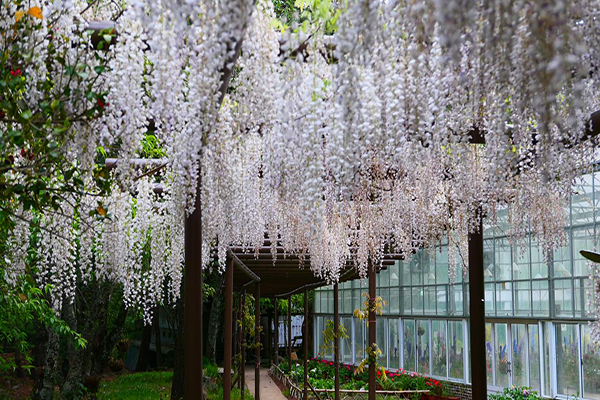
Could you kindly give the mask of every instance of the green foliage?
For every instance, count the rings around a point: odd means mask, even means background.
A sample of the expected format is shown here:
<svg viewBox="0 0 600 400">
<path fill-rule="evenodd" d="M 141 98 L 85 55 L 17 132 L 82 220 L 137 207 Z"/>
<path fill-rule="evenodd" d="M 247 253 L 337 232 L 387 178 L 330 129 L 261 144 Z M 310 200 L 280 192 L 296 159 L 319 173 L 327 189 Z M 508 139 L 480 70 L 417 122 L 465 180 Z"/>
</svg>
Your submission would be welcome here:
<svg viewBox="0 0 600 400">
<path fill-rule="evenodd" d="M 170 399 L 170 395 L 173 373 L 171 372 L 146 372 L 120 376 L 111 381 L 103 381 L 100 386 L 97 396 L 98 400 L 110 400 L 114 399 L 127 400 L 157 400 Z"/>
<path fill-rule="evenodd" d="M 318 31 L 322 31 L 326 34 L 331 35 L 337 30 L 337 23 L 342 10 L 338 2 L 331 0 L 272 0 L 277 20 L 274 26 L 283 31 L 290 29 L 290 27 L 296 31 L 300 29 L 304 32 L 311 33 Z"/>
<path fill-rule="evenodd" d="M 494 400 L 537 400 L 541 398 L 536 391 L 532 391 L 529 387 L 513 387 L 515 386 L 509 388 L 505 388 L 501 394 L 493 394 L 488 396 L 489 399 Z"/>
<path fill-rule="evenodd" d="M 327 319 L 325 325 L 325 329 L 322 333 L 323 343 L 320 347 L 320 351 L 325 354 L 330 353 L 334 351 L 334 341 L 336 337 L 334 330 L 334 321 Z M 339 335 L 339 339 L 345 339 L 349 338 L 346 330 L 344 326 L 338 323 Z"/>
<path fill-rule="evenodd" d="M 15 25 L 14 34 L 5 35 L 5 46 L 0 58 L 0 132 L 0 225 L 11 228 L 14 224 L 14 209 L 20 205 L 25 210 L 59 210 L 64 193 L 82 193 L 85 186 L 77 163 L 73 163 L 67 156 L 68 146 L 64 146 L 73 136 L 74 123 L 86 123 L 102 115 L 105 107 L 105 93 L 99 90 L 100 77 L 108 70 L 109 57 L 105 53 L 96 51 L 92 54 L 99 64 L 93 68 L 78 57 L 68 56 L 67 52 L 72 46 L 64 44 L 65 38 L 58 33 L 49 37 L 45 46 L 47 69 L 52 70 L 58 62 L 63 73 L 37 77 L 28 76 L 27 71 L 33 68 L 33 50 L 29 41 L 21 39 L 41 29 L 43 21 L 40 14 L 36 17 L 22 10 L 23 15 Z M 95 189 L 99 192 L 109 190 L 108 174 L 105 168 L 97 167 L 94 171 Z M 33 87 L 41 93 L 36 103 L 27 98 L 28 90 Z M 89 40 L 89 33 L 81 33 L 83 42 Z M 26 6 L 21 2 L 13 1 L 21 7 Z"/>
<path fill-rule="evenodd" d="M 67 323 L 58 317 L 50 307 L 45 297 L 52 288 L 48 285 L 43 291 L 26 281 L 22 282 L 18 287 L 12 287 L 0 279 L 0 373 L 14 370 L 16 366 L 14 358 L 4 358 L 2 343 L 18 349 L 25 358 L 23 367 L 28 370 L 32 368 L 30 355 L 28 353 L 31 347 L 29 340 L 30 335 L 38 325 L 50 328 L 62 336 L 74 341 L 75 347 L 86 347 L 86 342 L 79 333 L 72 330 Z"/>
<path fill-rule="evenodd" d="M 292 304 L 292 315 L 304 315 L 304 294 L 295 294 L 291 296 Z M 261 298 L 261 309 L 263 312 L 270 313 L 274 313 L 274 303 L 272 299 L 268 298 Z M 288 312 L 288 299 L 278 299 L 278 314 L 282 319 Z M 314 291 L 308 291 L 308 309 L 311 310 L 313 309 L 314 297 Z"/>
</svg>

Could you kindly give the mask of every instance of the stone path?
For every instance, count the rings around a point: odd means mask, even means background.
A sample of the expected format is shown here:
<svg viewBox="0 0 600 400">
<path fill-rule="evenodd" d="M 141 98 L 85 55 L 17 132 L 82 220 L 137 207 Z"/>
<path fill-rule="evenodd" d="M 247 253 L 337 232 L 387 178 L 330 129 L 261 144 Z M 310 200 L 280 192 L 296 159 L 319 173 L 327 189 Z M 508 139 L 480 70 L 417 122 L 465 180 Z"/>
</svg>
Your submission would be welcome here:
<svg viewBox="0 0 600 400">
<path fill-rule="evenodd" d="M 260 373 L 260 396 L 261 400 L 288 400 L 281 392 L 279 388 L 269 375 L 267 368 L 261 368 Z M 245 377 L 246 385 L 253 397 L 255 393 L 255 374 L 254 367 L 247 366 L 245 370 Z"/>
</svg>

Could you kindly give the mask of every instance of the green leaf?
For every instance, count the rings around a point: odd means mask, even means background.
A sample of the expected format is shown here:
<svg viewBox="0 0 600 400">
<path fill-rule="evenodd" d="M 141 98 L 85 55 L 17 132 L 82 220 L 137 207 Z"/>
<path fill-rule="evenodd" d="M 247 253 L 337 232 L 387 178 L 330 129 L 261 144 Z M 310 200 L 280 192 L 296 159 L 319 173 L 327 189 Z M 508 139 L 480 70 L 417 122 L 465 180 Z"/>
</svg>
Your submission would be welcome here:
<svg viewBox="0 0 600 400">
<path fill-rule="evenodd" d="M 31 111 L 32 110 L 26 110 L 21 113 L 21 117 L 26 120 L 29 120 L 32 116 L 33 115 Z"/>
<path fill-rule="evenodd" d="M 60 103 L 61 102 L 57 99 L 56 99 L 51 102 L 51 107 L 54 111 L 55 110 L 59 107 Z"/>
</svg>

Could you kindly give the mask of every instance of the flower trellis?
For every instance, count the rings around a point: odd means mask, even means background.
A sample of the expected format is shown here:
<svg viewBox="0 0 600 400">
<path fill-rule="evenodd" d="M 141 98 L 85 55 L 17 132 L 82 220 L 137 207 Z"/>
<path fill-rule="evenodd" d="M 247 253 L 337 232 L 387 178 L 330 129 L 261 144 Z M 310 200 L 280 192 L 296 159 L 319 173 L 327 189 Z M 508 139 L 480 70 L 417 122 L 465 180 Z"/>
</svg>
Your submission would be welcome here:
<svg viewBox="0 0 600 400">
<path fill-rule="evenodd" d="M 379 264 L 385 251 L 410 256 L 419 246 L 434 249 L 446 238 L 455 241 L 450 259 L 466 258 L 467 234 L 477 229 L 483 214 L 492 225 L 499 208 L 508 207 L 511 223 L 510 240 L 520 241 L 530 230 L 537 235 L 547 254 L 563 240 L 564 206 L 569 198 L 572 180 L 593 161 L 595 140 L 592 112 L 598 109 L 599 22 L 595 3 L 581 0 L 548 3 L 536 1 L 349 1 L 341 6 L 334 35 L 330 26 L 317 18 L 315 25 L 277 33 L 271 2 L 243 0 L 165 3 L 147 2 L 93 2 L 31 1 L 42 13 L 23 14 L 22 6 L 9 1 L 0 11 L 3 31 L 13 30 L 17 15 L 17 42 L 36 50 L 18 70 L 28 86 L 22 97 L 21 114 L 41 114 L 40 98 L 47 96 L 35 83 L 45 76 L 60 82 L 61 61 L 75 65 L 65 106 L 71 116 L 93 105 L 94 115 L 65 127 L 64 155 L 81 169 L 83 183 L 92 181 L 97 146 L 110 148 L 120 160 L 135 158 L 142 141 L 142 133 L 150 125 L 168 157 L 160 172 L 138 179 L 128 162 L 120 162 L 112 174 L 115 181 L 111 193 L 101 200 L 81 194 L 64 200 L 61 213 L 43 214 L 42 277 L 54 285 L 55 308 L 72 297 L 76 271 L 124 283 L 126 304 L 140 307 L 148 314 L 157 302 L 177 299 L 182 275 L 184 217 L 193 211 L 197 195 L 202 205 L 202 255 L 206 265 L 215 249 L 222 269 L 229 245 L 260 248 L 266 234 L 292 255 L 310 254 L 313 273 L 334 283 L 347 260 L 353 259 L 364 278 L 369 264 Z M 18 220 L 11 243 L 13 255 L 23 254 L 28 221 L 38 217 L 16 206 L 12 211 Z M 85 27 L 93 21 L 114 19 L 114 38 L 107 32 L 106 49 L 94 48 Z M 92 74 L 97 95 L 75 101 L 75 92 Z M 139 255 L 145 244 L 150 248 L 152 263 L 143 266 Z M 6 275 L 15 280 L 24 269 L 17 259 Z M 220 88 L 222 75 L 234 73 L 229 92 Z M 239 50 L 241 55 L 236 66 L 224 62 Z M 23 177 L 15 169 L 5 177 L 17 181 Z M 165 190 L 156 194 L 154 183 L 159 180 Z M 13 128 L 7 121 L 0 121 L 3 132 Z M 28 153 L 15 162 L 26 165 Z M 57 47 L 62 58 L 48 54 Z M 3 44 L 13 37 L 0 37 Z"/>
</svg>

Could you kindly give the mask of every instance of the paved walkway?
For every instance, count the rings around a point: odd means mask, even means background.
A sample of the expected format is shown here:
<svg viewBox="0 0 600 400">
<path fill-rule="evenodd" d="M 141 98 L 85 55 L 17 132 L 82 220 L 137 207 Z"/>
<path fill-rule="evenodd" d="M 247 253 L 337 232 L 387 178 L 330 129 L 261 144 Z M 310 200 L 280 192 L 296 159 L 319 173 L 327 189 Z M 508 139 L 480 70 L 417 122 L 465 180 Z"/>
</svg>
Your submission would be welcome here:
<svg viewBox="0 0 600 400">
<path fill-rule="evenodd" d="M 288 400 L 281 392 L 279 388 L 269 375 L 267 368 L 261 368 L 260 373 L 260 396 L 261 400 Z M 245 381 L 250 393 L 254 396 L 255 394 L 255 372 L 254 367 L 247 366 L 245 370 Z"/>
</svg>

